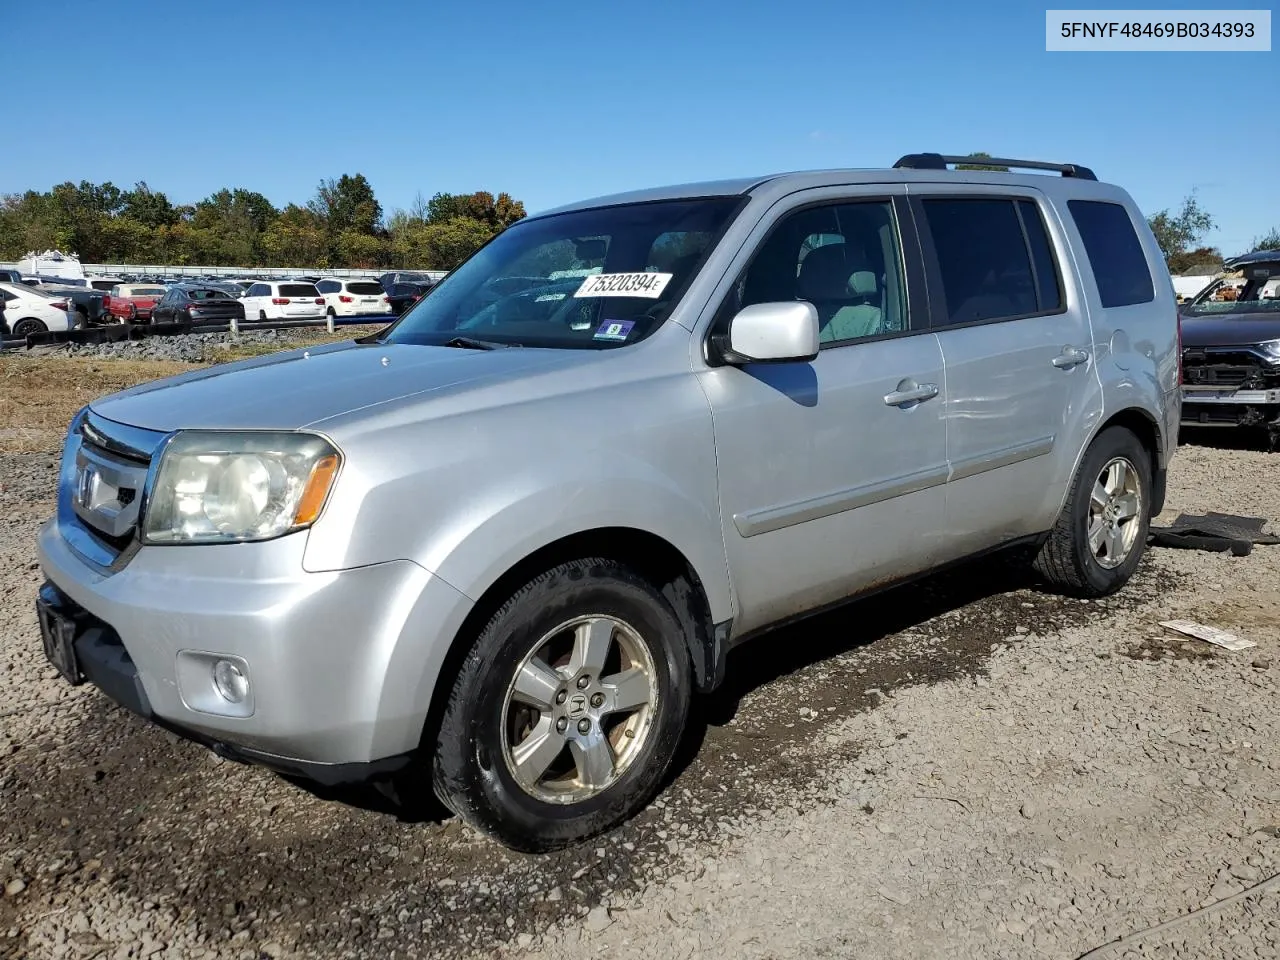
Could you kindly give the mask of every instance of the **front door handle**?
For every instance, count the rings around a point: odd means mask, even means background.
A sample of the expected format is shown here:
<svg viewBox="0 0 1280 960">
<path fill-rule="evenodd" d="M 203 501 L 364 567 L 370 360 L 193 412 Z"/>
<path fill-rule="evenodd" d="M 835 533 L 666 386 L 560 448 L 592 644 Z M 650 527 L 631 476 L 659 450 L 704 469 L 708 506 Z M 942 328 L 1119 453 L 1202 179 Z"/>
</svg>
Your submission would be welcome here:
<svg viewBox="0 0 1280 960">
<path fill-rule="evenodd" d="M 1088 351 L 1068 346 L 1063 349 L 1062 353 L 1052 359 L 1052 365 L 1061 369 L 1069 369 L 1088 361 L 1089 355 Z"/>
<path fill-rule="evenodd" d="M 885 395 L 883 400 L 886 405 L 906 408 L 936 397 L 940 391 L 936 384 L 928 383 L 919 384 L 909 378 L 901 381 L 897 386 L 896 390 Z"/>
</svg>

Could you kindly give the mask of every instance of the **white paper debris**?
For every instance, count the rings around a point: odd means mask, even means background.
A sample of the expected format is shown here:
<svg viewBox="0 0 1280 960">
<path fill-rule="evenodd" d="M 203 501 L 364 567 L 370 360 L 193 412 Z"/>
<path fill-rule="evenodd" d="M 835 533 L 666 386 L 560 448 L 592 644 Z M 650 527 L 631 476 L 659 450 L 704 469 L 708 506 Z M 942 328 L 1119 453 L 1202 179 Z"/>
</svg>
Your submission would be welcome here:
<svg viewBox="0 0 1280 960">
<path fill-rule="evenodd" d="M 1211 626 L 1202 625 L 1192 621 L 1180 620 L 1159 622 L 1161 626 L 1207 642 L 1232 651 L 1237 651 L 1258 646 L 1255 642 L 1242 638 L 1230 633 Z"/>
</svg>

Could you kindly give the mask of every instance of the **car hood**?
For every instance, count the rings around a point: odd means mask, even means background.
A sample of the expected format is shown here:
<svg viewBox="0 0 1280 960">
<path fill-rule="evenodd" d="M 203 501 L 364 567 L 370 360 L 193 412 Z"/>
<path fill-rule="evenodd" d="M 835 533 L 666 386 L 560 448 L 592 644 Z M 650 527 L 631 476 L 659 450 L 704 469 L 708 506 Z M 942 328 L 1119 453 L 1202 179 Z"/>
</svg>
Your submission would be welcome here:
<svg viewBox="0 0 1280 960">
<path fill-rule="evenodd" d="M 1207 316 L 1196 316 L 1182 315 L 1182 343 L 1188 347 L 1239 346 L 1280 338 L 1280 314 L 1275 311 Z"/>
<path fill-rule="evenodd" d="M 145 384 L 93 401 L 92 410 L 109 420 L 153 430 L 202 429 L 298 429 L 361 410 L 416 396 L 511 378 L 551 367 L 589 361 L 597 352 L 511 348 L 486 351 L 430 346 L 345 342 L 220 365 Z"/>
</svg>

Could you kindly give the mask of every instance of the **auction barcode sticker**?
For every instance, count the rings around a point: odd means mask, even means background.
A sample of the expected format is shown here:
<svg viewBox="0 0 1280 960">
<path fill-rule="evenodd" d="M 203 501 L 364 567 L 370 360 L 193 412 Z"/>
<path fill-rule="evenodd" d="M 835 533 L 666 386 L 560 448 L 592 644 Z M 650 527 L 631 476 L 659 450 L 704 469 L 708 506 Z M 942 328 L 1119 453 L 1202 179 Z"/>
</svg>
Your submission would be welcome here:
<svg viewBox="0 0 1280 960">
<path fill-rule="evenodd" d="M 1046 10 L 1046 51 L 1141 52 L 1179 51 L 1228 52 L 1271 52 L 1271 10 Z"/>
<path fill-rule="evenodd" d="M 599 274 L 586 278 L 573 296 L 578 297 L 638 297 L 655 299 L 659 297 L 673 275 L 669 273 L 645 272 L 631 273 Z"/>
</svg>

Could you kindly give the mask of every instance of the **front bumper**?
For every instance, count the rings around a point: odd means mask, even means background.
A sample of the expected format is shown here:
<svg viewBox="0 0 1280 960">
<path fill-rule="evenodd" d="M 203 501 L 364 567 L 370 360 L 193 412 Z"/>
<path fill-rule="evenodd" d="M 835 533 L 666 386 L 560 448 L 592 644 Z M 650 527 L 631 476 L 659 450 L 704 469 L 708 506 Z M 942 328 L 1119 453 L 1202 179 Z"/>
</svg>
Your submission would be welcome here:
<svg viewBox="0 0 1280 960">
<path fill-rule="evenodd" d="M 302 567 L 305 532 L 265 543 L 141 548 L 122 570 L 107 575 L 81 561 L 51 520 L 39 535 L 39 560 L 50 585 L 45 594 L 87 626 L 74 642 L 85 676 L 118 703 L 227 755 L 329 783 L 360 779 L 394 768 L 418 748 L 440 665 L 472 603 L 461 594 L 411 561 L 396 561 L 341 571 L 308 574 Z M 213 692 L 211 673 L 191 666 L 224 655 L 245 662 L 252 691 L 250 716 L 226 715 Z"/>
<path fill-rule="evenodd" d="M 1275 421 L 1280 414 L 1280 389 L 1225 389 L 1183 388 L 1181 424 L 1185 426 L 1246 426 L 1263 425 Z"/>
</svg>

